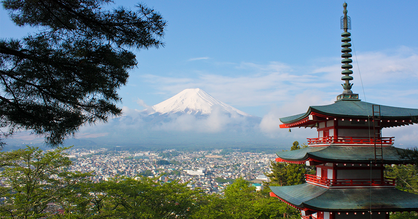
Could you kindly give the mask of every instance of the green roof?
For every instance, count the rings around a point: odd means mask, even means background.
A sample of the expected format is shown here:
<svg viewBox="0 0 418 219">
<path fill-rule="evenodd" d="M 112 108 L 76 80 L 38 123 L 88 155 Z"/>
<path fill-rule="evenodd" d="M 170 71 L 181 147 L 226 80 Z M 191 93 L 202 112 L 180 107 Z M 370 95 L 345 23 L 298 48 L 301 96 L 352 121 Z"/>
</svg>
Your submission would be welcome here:
<svg viewBox="0 0 418 219">
<path fill-rule="evenodd" d="M 346 189 L 328 189 L 306 183 L 298 185 L 292 186 L 269 186 L 273 193 L 282 199 L 291 204 L 302 209 L 306 208 L 319 211 L 366 211 L 370 210 L 375 211 L 418 211 L 418 195 L 401 191 L 394 188 L 368 188 Z"/>
<path fill-rule="evenodd" d="M 289 151 L 278 152 L 277 155 L 281 159 L 289 161 L 305 161 L 311 158 L 315 160 L 326 162 L 335 162 L 342 163 L 346 162 L 351 163 L 369 163 L 370 161 L 375 159 L 374 147 L 358 146 L 327 146 L 325 147 L 309 147 L 297 150 Z M 383 162 L 389 164 L 393 164 L 412 163 L 412 161 L 406 158 L 402 158 L 401 154 L 405 153 L 405 149 L 398 148 L 390 146 L 391 147 L 383 147 Z"/>
<path fill-rule="evenodd" d="M 373 114 L 373 110 L 372 106 L 377 104 L 360 101 L 352 100 L 341 100 L 329 105 L 319 106 L 310 106 L 307 112 L 292 116 L 281 118 L 280 119 L 281 122 L 286 124 L 295 122 L 307 117 L 312 112 L 313 112 L 328 116 L 348 118 L 354 118 L 358 119 L 371 117 Z M 418 109 L 415 109 L 396 107 L 380 105 L 380 114 L 382 119 L 413 119 L 413 117 L 418 117 Z"/>
<path fill-rule="evenodd" d="M 322 187 L 316 186 L 306 183 L 303 184 L 290 186 L 272 186 L 268 187 L 272 190 L 272 192 L 282 199 L 289 203 L 298 207 L 303 207 L 303 203 L 319 196 L 328 191 L 328 189 Z"/>
</svg>

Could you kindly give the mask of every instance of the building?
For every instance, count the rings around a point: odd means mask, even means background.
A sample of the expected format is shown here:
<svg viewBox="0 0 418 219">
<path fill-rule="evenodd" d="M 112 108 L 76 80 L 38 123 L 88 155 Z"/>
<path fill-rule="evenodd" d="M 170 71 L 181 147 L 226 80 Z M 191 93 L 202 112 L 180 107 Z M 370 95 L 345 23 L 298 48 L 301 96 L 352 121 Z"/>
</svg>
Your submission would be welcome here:
<svg viewBox="0 0 418 219">
<path fill-rule="evenodd" d="M 188 175 L 197 176 L 204 176 L 206 172 L 206 169 L 204 168 L 199 168 L 196 170 L 185 170 Z"/>
<path fill-rule="evenodd" d="M 342 67 L 343 93 L 337 96 L 335 103 L 323 106 L 312 106 L 304 113 L 279 119 L 282 123 L 279 128 L 309 127 L 317 129 L 318 136 L 314 138 L 308 138 L 308 147 L 303 149 L 278 153 L 277 162 L 283 162 L 316 166 L 316 175 L 306 175 L 306 183 L 294 186 L 270 187 L 272 191 L 271 195 L 300 210 L 303 218 L 332 219 L 361 218 L 388 219 L 391 212 L 418 211 L 418 195 L 405 192 L 395 189 L 395 181 L 384 177 L 384 169 L 386 164 L 408 164 L 413 162 L 402 156 L 404 149 L 394 147 L 394 137 L 383 137 L 381 132 L 383 128 L 411 125 L 417 123 L 418 109 L 411 109 L 379 105 L 361 101 L 358 94 L 354 94 L 351 89 L 352 72 L 351 57 L 350 19 L 347 15 L 347 4 L 344 2 L 344 15 L 341 23 L 344 30 L 342 34 Z"/>
</svg>

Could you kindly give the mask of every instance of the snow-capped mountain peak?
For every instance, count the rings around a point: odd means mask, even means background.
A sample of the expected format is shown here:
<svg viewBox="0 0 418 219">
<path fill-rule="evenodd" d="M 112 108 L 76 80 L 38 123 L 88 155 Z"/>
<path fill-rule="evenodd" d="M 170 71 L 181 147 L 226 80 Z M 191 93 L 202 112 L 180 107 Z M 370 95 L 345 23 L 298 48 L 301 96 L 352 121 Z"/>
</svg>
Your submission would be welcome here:
<svg viewBox="0 0 418 219">
<path fill-rule="evenodd" d="M 215 108 L 217 108 L 228 113 L 234 114 L 238 114 L 244 116 L 251 116 L 229 105 L 217 100 L 204 91 L 198 88 L 192 89 L 186 89 L 182 91 L 174 96 L 160 103 L 153 106 L 154 111 L 161 114 L 172 113 L 202 114 L 203 115 L 212 113 Z"/>
</svg>

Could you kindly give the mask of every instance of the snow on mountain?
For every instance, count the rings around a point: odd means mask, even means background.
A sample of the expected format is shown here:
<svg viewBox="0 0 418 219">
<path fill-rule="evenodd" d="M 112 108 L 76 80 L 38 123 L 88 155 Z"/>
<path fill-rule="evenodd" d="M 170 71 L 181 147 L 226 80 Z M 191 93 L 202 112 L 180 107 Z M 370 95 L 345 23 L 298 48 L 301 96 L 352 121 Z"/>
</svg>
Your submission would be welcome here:
<svg viewBox="0 0 418 219">
<path fill-rule="evenodd" d="M 233 115 L 237 114 L 243 116 L 252 116 L 229 105 L 217 100 L 204 91 L 198 88 L 192 89 L 186 89 L 182 91 L 174 96 L 160 103 L 153 106 L 153 110 L 157 113 L 163 114 L 176 113 L 185 113 L 194 115 L 198 114 L 205 115 L 211 114 L 215 109 L 220 109 L 220 110 Z"/>
</svg>

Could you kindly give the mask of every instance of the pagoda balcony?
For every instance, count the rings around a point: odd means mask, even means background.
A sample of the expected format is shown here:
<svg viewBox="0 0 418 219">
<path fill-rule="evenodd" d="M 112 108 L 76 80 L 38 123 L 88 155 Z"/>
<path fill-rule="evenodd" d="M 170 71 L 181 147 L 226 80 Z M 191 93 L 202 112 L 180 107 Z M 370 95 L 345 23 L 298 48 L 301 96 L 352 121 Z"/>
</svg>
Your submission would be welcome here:
<svg viewBox="0 0 418 219">
<path fill-rule="evenodd" d="M 394 137 L 381 137 L 376 139 L 372 138 L 362 137 L 348 137 L 340 136 L 336 137 L 330 136 L 329 137 L 311 138 L 307 138 L 308 144 L 313 146 L 318 145 L 342 144 L 347 145 L 355 146 L 356 145 L 362 146 L 363 145 L 372 145 L 376 144 L 384 146 L 390 146 L 394 144 Z"/>
<path fill-rule="evenodd" d="M 395 179 L 387 178 L 382 179 L 384 180 L 378 179 L 329 179 L 325 179 L 315 175 L 309 174 L 305 174 L 305 178 L 307 183 L 328 187 L 348 187 L 355 186 L 368 187 L 372 186 L 381 187 L 394 187 L 396 186 Z"/>
</svg>

